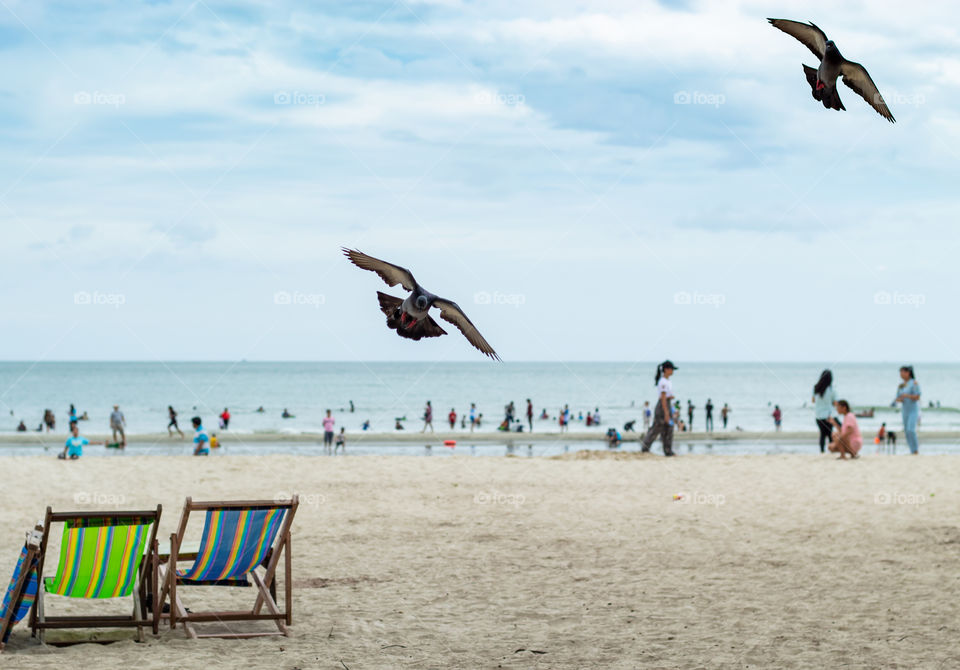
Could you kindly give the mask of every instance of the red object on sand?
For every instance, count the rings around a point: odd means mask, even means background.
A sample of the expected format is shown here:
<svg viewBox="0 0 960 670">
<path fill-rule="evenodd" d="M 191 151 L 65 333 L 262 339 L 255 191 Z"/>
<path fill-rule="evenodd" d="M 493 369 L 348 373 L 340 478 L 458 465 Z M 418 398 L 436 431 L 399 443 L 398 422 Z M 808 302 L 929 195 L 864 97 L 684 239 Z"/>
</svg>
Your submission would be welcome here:
<svg viewBox="0 0 960 670">
<path fill-rule="evenodd" d="M 446 446 L 453 448 L 456 444 L 456 440 L 446 440 L 442 443 Z"/>
</svg>

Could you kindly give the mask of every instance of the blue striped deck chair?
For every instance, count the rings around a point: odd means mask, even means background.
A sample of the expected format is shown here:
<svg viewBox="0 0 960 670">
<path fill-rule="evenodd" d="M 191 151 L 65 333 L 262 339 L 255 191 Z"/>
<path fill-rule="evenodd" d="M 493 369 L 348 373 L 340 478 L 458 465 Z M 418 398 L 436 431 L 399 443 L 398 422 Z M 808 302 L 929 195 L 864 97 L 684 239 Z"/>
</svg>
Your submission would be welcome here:
<svg viewBox="0 0 960 670">
<path fill-rule="evenodd" d="M 171 628 L 175 628 L 178 621 L 182 622 L 188 637 L 246 638 L 267 635 L 287 635 L 287 626 L 292 624 L 291 546 L 290 528 L 299 503 L 295 494 L 290 500 L 254 501 L 222 501 L 196 502 L 187 497 L 177 532 L 171 535 L 169 559 L 160 572 L 161 593 L 160 602 L 170 601 L 169 620 Z M 251 610 L 207 611 L 188 611 L 181 600 L 178 589 L 187 586 L 251 586 L 251 580 L 257 594 Z M 204 511 L 204 524 L 199 545 L 195 550 L 181 551 L 190 513 Z M 262 632 L 237 632 L 230 623 L 241 621 L 273 621 L 278 630 Z M 282 612 L 276 602 L 276 579 L 281 556 L 284 561 L 283 575 L 285 606 Z M 228 631 L 198 633 L 194 624 L 217 622 L 227 625 Z M 180 570 L 177 563 L 192 561 L 190 566 Z"/>
<path fill-rule="evenodd" d="M 24 618 L 29 612 L 36 598 L 39 581 L 38 572 L 40 549 L 43 533 L 43 527 L 38 523 L 34 530 L 27 534 L 26 542 L 22 548 L 11 579 L 0 606 L 0 653 L 4 649 L 14 625 Z"/>
<path fill-rule="evenodd" d="M 143 627 L 150 625 L 155 635 L 159 632 L 159 613 L 155 597 L 159 565 L 156 533 L 162 509 L 159 504 L 155 510 L 136 511 L 82 512 L 54 513 L 47 508 L 38 572 L 40 586 L 31 618 L 31 628 L 44 641 L 48 629 L 136 627 L 138 641 L 143 641 Z M 47 616 L 45 612 L 46 596 L 58 596 L 80 599 L 132 598 L 133 610 L 131 615 L 92 615 Z M 44 577 L 44 565 L 51 529 L 56 524 L 64 527 L 55 577 Z M 52 643 L 71 644 L 80 640 Z M 152 600 L 153 604 L 149 612 L 147 603 Z"/>
</svg>

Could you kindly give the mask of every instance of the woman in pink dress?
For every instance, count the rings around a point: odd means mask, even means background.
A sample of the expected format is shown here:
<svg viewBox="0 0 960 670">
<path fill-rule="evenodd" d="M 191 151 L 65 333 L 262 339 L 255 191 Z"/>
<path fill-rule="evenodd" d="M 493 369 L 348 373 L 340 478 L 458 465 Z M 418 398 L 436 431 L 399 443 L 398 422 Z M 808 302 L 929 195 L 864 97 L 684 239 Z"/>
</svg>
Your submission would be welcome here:
<svg viewBox="0 0 960 670">
<path fill-rule="evenodd" d="M 833 432 L 833 439 L 829 446 L 829 451 L 840 454 L 838 459 L 846 459 L 848 455 L 852 458 L 857 458 L 863 444 L 861 432 L 857 421 L 846 400 L 838 400 L 836 404 L 837 411 L 843 419 L 842 423 L 838 424 L 839 430 Z"/>
</svg>

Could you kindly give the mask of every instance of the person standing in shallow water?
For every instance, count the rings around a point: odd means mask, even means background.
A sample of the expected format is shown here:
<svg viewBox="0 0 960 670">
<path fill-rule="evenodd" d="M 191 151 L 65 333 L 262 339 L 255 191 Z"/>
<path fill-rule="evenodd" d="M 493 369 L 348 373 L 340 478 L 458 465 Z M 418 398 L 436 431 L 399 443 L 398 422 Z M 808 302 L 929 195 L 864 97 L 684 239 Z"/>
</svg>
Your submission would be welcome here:
<svg viewBox="0 0 960 670">
<path fill-rule="evenodd" d="M 832 413 L 836 406 L 836 394 L 832 386 L 832 371 L 825 369 L 813 389 L 814 417 L 820 433 L 819 444 L 821 453 L 825 453 L 825 445 L 830 442 L 833 425 L 831 419 Z"/>
<path fill-rule="evenodd" d="M 324 432 L 324 444 L 325 452 L 329 453 L 333 446 L 335 420 L 332 416 L 332 411 L 328 408 L 322 421 Z"/>
<path fill-rule="evenodd" d="M 424 421 L 424 426 L 421 432 L 425 433 L 428 426 L 430 429 L 431 433 L 433 433 L 434 429 L 432 424 L 433 412 L 431 401 L 427 401 L 425 408 L 423 417 Z"/>
<path fill-rule="evenodd" d="M 918 442 L 917 429 L 919 421 L 919 403 L 921 395 L 920 387 L 916 380 L 913 367 L 904 365 L 900 369 L 901 383 L 898 387 L 896 401 L 902 403 L 902 416 L 905 436 L 912 455 L 918 455 Z"/>
<path fill-rule="evenodd" d="M 171 437 L 174 429 L 178 432 L 181 438 L 185 436 L 179 427 L 177 417 L 178 415 L 171 404 L 168 408 L 169 421 L 168 426 L 168 433 Z"/>
<path fill-rule="evenodd" d="M 671 402 L 674 397 L 671 378 L 677 368 L 670 360 L 666 360 L 658 366 L 655 378 L 658 395 L 654 410 L 653 425 L 642 440 L 642 452 L 649 452 L 652 444 L 658 437 L 662 440 L 664 456 L 675 456 L 672 448 L 674 421 L 672 415 Z"/>
</svg>

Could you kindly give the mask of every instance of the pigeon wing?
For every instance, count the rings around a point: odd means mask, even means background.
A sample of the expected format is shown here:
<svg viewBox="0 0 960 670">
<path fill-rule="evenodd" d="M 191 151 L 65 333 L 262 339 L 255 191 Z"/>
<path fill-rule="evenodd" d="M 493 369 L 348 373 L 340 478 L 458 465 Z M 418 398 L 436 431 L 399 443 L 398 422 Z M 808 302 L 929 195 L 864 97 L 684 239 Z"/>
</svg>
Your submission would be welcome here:
<svg viewBox="0 0 960 670">
<path fill-rule="evenodd" d="M 357 267 L 377 273 L 385 282 L 388 286 L 392 287 L 399 284 L 409 291 L 414 291 L 417 285 L 412 273 L 404 268 L 370 256 L 356 250 L 342 248 L 344 255 Z"/>
<path fill-rule="evenodd" d="M 474 325 L 456 303 L 438 297 L 433 303 L 440 311 L 441 318 L 457 327 L 473 346 L 491 358 L 497 360 L 501 360 L 494 350 L 487 342 Z"/>
<path fill-rule="evenodd" d="M 895 124 L 895 119 L 886 104 L 882 96 L 866 69 L 858 63 L 846 60 L 841 67 L 841 72 L 843 83 L 856 92 L 882 116 L 890 122 Z"/>
<path fill-rule="evenodd" d="M 421 337 L 438 337 L 447 334 L 446 331 L 429 316 L 418 321 L 414 329 L 419 333 Z"/>
<path fill-rule="evenodd" d="M 778 29 L 794 37 L 806 46 L 818 59 L 822 60 L 825 53 L 827 37 L 823 31 L 813 23 L 807 24 L 791 20 L 769 18 L 769 23 Z"/>
</svg>

